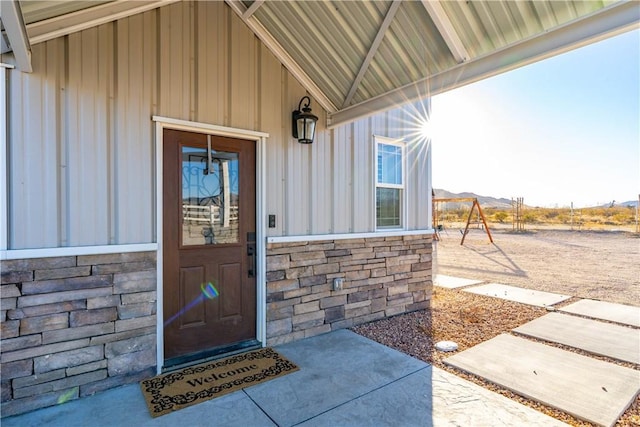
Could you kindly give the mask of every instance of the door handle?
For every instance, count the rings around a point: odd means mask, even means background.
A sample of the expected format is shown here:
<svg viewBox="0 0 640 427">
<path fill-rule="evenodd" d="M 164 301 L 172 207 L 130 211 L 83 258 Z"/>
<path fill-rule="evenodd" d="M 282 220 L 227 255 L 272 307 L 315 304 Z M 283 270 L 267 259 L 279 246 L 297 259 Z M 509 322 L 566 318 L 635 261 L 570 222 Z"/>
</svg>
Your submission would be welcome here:
<svg viewBox="0 0 640 427">
<path fill-rule="evenodd" d="M 248 244 L 247 249 L 247 254 L 249 257 L 249 262 L 248 277 L 252 278 L 255 277 L 256 265 L 256 263 L 255 244 Z"/>
</svg>

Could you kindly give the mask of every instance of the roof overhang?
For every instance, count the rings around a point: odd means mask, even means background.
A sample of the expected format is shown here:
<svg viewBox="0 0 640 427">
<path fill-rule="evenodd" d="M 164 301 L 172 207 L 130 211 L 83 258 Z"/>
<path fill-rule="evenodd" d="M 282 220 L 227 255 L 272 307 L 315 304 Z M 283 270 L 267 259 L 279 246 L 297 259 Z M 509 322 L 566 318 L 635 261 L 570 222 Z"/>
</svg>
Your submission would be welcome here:
<svg viewBox="0 0 640 427">
<path fill-rule="evenodd" d="M 501 1 L 479 0 L 460 2 L 427 0 L 325 1 L 225 0 L 230 7 L 328 113 L 328 125 L 332 127 L 450 90 L 637 28 L 640 21 L 640 6 L 634 1 L 613 2 L 609 0 L 577 1 Z M 31 72 L 31 45 L 173 3 L 180 0 L 21 2 L 14 0 L 2 0 L 1 19 L 4 29 L 1 39 L 3 51 L 13 50 L 17 69 Z"/>
<path fill-rule="evenodd" d="M 94 6 L 29 24 L 26 26 L 29 37 L 32 44 L 36 44 L 49 40 L 130 16 L 150 10 L 176 2 L 181 0 L 117 0 L 110 2 L 104 3 Z"/>
<path fill-rule="evenodd" d="M 417 99 L 435 95 L 515 69 L 548 58 L 558 55 L 637 28 L 640 20 L 640 8 L 637 3 L 629 2 L 611 7 L 537 36 L 532 37 L 491 53 L 453 67 L 445 71 L 407 85 L 360 103 L 329 114 L 330 127 L 351 121 L 411 102 Z"/>
<path fill-rule="evenodd" d="M 11 50 L 13 51 L 18 68 L 25 72 L 32 72 L 30 43 L 26 30 L 20 5 L 17 0 L 9 0 L 7 1 L 2 1 L 0 15 L 4 32 L 0 37 L 2 40 L 1 47 L 3 54 Z"/>
</svg>

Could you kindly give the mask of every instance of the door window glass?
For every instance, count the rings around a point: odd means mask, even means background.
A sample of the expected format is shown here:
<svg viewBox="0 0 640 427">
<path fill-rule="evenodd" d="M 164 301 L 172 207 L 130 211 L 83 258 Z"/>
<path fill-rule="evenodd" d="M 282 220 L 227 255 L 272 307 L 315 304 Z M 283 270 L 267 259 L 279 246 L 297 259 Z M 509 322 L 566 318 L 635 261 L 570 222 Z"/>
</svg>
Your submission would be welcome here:
<svg viewBox="0 0 640 427">
<path fill-rule="evenodd" d="M 222 244 L 235 243 L 239 242 L 238 220 L 239 216 L 239 170 L 238 153 L 211 150 L 210 156 L 206 148 L 182 146 L 182 246 Z"/>
</svg>

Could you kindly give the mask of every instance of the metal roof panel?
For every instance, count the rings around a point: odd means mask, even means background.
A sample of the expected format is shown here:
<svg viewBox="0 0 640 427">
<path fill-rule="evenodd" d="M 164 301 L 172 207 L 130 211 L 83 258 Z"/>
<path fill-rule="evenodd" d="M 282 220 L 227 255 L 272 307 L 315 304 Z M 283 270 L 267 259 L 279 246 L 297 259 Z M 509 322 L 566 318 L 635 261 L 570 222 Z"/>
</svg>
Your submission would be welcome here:
<svg viewBox="0 0 640 427">
<path fill-rule="evenodd" d="M 29 24 L 40 21 L 53 18 L 96 6 L 102 4 L 111 2 L 109 1 L 93 1 L 59 0 L 55 1 L 49 0 L 21 0 L 20 3 L 22 10 L 25 24 Z"/>
</svg>

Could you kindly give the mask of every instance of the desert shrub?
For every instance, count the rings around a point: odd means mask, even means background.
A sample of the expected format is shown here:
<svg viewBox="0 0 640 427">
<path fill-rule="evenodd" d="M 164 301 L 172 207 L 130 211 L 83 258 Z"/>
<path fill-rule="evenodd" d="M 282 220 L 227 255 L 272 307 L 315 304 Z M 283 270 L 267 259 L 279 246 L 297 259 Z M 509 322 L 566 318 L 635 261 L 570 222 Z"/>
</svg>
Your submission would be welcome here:
<svg viewBox="0 0 640 427">
<path fill-rule="evenodd" d="M 494 219 L 500 223 L 502 223 L 507 219 L 508 215 L 506 212 L 500 211 L 501 212 L 497 212 L 493 215 Z"/>
<path fill-rule="evenodd" d="M 553 219 L 557 217 L 558 217 L 559 213 L 557 210 L 547 210 L 549 211 L 545 212 L 545 217 L 548 219 Z"/>
<path fill-rule="evenodd" d="M 630 212 L 618 212 L 612 216 L 612 220 L 616 223 L 621 225 L 634 223 L 635 219 L 635 214 L 634 212 L 628 213 Z"/>
</svg>

